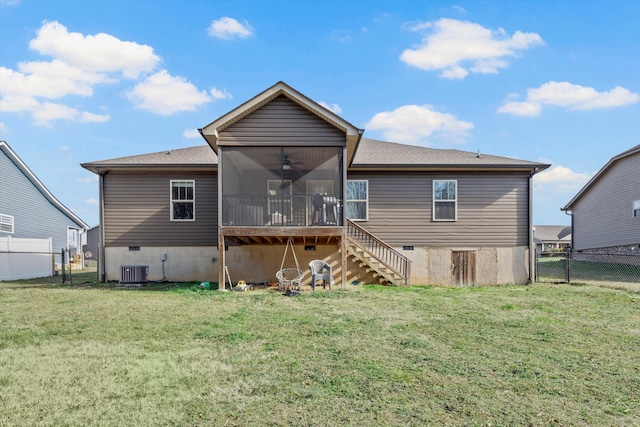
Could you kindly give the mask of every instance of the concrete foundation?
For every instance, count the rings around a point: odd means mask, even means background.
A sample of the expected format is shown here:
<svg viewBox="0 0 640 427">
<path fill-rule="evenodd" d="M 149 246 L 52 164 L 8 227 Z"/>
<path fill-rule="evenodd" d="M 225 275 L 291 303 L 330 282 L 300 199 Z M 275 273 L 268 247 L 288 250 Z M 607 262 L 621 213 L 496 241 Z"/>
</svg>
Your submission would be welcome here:
<svg viewBox="0 0 640 427">
<path fill-rule="evenodd" d="M 476 285 L 525 284 L 529 280 L 528 247 L 500 248 L 427 248 L 411 250 L 398 250 L 412 261 L 410 283 L 414 285 L 433 285 L 454 286 L 452 271 L 452 251 L 467 250 L 476 252 Z M 140 247 L 140 251 L 129 251 L 128 247 L 105 247 L 106 281 L 119 281 L 120 265 L 144 265 L 149 267 L 148 281 L 218 281 L 219 257 L 217 246 L 200 247 Z M 285 245 L 229 246 L 226 255 L 226 261 L 230 277 L 234 283 L 240 280 L 250 283 L 274 282 L 282 261 Z M 335 286 L 340 286 L 341 270 L 341 255 L 337 245 L 318 245 L 314 247 L 294 246 L 300 269 L 306 273 L 302 284 L 310 284 L 308 264 L 313 259 L 323 259 L 331 265 Z M 377 278 L 348 256 L 347 267 L 347 285 L 356 282 L 363 284 L 378 283 Z M 295 267 L 295 261 L 289 249 L 283 267 Z M 165 262 L 161 260 L 166 253 Z"/>
</svg>

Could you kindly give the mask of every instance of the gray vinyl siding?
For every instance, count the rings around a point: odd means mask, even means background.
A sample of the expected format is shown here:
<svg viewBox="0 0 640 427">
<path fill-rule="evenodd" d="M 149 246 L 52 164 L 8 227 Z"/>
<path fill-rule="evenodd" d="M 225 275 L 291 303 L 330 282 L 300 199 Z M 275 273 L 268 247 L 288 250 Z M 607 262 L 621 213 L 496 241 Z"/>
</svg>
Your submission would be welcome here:
<svg viewBox="0 0 640 427">
<path fill-rule="evenodd" d="M 280 96 L 220 132 L 219 145 L 275 145 L 279 146 L 296 145 L 315 145 L 320 146 L 325 145 L 342 146 L 346 145 L 346 134 L 331 124 L 284 96 Z"/>
<path fill-rule="evenodd" d="M 110 173 L 104 177 L 104 226 L 106 246 L 198 246 L 217 245 L 217 178 L 214 174 L 200 173 L 124 174 Z M 195 221 L 170 221 L 170 180 L 195 180 Z"/>
<path fill-rule="evenodd" d="M 0 213 L 14 216 L 14 234 L 0 232 L 0 236 L 4 237 L 9 236 L 16 238 L 52 238 L 53 251 L 58 254 L 61 249 L 67 247 L 67 233 L 68 227 L 79 228 L 83 227 L 69 218 L 66 214 L 48 200 L 32 182 L 4 152 L 0 150 Z"/>
<path fill-rule="evenodd" d="M 528 245 L 528 174 L 519 173 L 385 173 L 355 173 L 349 172 L 348 180 L 366 179 L 369 183 L 368 221 L 358 222 L 361 226 L 392 246 L 441 247 L 511 247 Z M 458 205 L 457 222 L 434 222 L 432 216 L 432 183 L 434 179 L 457 180 L 458 190 Z"/>
<path fill-rule="evenodd" d="M 574 250 L 580 250 L 628 245 L 640 243 L 640 218 L 633 216 L 633 200 L 640 200 L 640 153 L 619 160 L 611 165 L 587 191 L 573 204 L 572 211 L 574 218 L 572 236 Z"/>
</svg>

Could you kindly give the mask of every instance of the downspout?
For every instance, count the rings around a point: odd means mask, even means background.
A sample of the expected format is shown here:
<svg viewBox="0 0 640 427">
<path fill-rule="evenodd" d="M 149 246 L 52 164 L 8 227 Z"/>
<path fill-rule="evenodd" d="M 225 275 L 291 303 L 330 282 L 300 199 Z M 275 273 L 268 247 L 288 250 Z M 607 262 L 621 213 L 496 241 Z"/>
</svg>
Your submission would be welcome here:
<svg viewBox="0 0 640 427">
<path fill-rule="evenodd" d="M 533 172 L 530 173 L 528 181 L 528 236 L 529 258 L 529 274 L 528 283 L 531 284 L 533 283 L 535 276 L 534 267 L 535 269 L 535 254 L 533 244 L 533 177 L 537 172 L 537 168 L 534 168 Z"/>
<path fill-rule="evenodd" d="M 105 240 L 104 213 L 104 174 L 99 168 L 97 171 L 99 175 L 99 221 L 100 229 L 98 247 L 98 281 L 102 283 L 106 282 L 106 260 L 104 244 Z"/>
</svg>

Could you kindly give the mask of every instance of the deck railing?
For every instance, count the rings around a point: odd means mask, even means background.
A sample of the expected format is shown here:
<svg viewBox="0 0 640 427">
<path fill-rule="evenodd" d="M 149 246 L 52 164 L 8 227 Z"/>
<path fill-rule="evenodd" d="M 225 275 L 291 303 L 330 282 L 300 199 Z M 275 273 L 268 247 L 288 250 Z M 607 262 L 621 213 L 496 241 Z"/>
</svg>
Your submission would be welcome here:
<svg viewBox="0 0 640 427">
<path fill-rule="evenodd" d="M 352 242 L 364 250 L 393 272 L 402 277 L 404 284 L 408 284 L 410 275 L 410 260 L 380 239 L 361 227 L 351 220 L 347 220 L 347 238 Z"/>
<path fill-rule="evenodd" d="M 223 216 L 222 221 L 224 226 L 266 226 L 289 227 L 318 226 L 342 226 L 342 214 L 341 197 L 337 195 L 264 195 L 226 195 L 222 197 L 223 207 Z"/>
</svg>

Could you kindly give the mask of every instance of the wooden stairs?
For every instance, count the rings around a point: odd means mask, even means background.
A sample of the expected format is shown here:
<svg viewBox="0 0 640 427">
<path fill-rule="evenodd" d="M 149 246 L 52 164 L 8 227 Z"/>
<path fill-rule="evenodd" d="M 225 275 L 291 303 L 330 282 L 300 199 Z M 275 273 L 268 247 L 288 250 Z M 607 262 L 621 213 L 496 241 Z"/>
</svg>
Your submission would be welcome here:
<svg viewBox="0 0 640 427">
<path fill-rule="evenodd" d="M 352 257 L 359 266 L 367 272 L 372 274 L 377 279 L 380 284 L 400 286 L 409 286 L 410 268 L 411 262 L 403 255 L 352 221 L 348 219 L 347 230 L 347 254 Z"/>
</svg>

